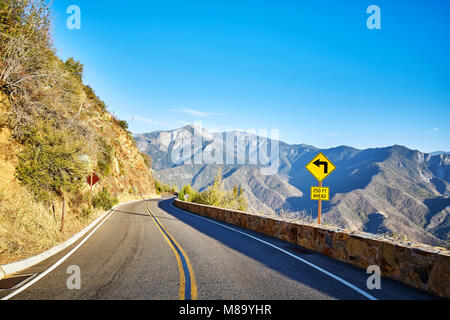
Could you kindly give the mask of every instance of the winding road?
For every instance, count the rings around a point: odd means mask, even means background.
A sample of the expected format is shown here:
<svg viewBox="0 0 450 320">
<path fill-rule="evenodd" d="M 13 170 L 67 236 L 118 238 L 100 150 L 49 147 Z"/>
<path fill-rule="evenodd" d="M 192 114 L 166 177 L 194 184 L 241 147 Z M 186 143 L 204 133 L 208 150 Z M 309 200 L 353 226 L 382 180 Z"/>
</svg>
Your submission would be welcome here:
<svg viewBox="0 0 450 320">
<path fill-rule="evenodd" d="M 300 248 L 288 243 L 243 229 L 195 215 L 174 207 L 173 198 L 151 199 L 122 205 L 100 222 L 96 231 L 88 238 L 82 239 L 59 254 L 21 273 L 36 275 L 21 287 L 13 290 L 0 291 L 0 298 L 27 300 L 44 299 L 57 300 L 90 299 L 161 300 L 195 299 L 202 300 L 312 300 L 335 299 L 353 300 L 365 299 L 435 299 L 436 297 L 392 280 L 381 278 L 381 290 L 369 290 L 366 285 L 369 275 L 361 269 Z M 81 289 L 70 290 L 67 285 L 71 266 L 78 266 L 80 271 Z"/>
</svg>

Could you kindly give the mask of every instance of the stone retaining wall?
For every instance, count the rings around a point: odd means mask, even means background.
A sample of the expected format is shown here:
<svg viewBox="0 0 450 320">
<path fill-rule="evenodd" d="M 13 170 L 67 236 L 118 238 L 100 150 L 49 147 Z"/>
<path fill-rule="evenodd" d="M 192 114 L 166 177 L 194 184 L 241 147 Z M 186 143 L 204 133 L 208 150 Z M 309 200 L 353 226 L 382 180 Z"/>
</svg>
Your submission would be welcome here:
<svg viewBox="0 0 450 320">
<path fill-rule="evenodd" d="M 366 270 L 370 265 L 376 265 L 380 267 L 383 276 L 402 282 L 413 287 L 421 289 L 446 298 L 450 300 L 450 251 L 424 245 L 399 242 L 371 234 L 350 232 L 341 229 L 310 224 L 302 224 L 290 222 L 279 219 L 255 215 L 245 212 L 236 211 L 181 201 L 176 198 L 175 205 L 181 209 L 210 218 L 228 223 L 283 240 L 320 253 L 335 259 L 357 266 Z"/>
</svg>

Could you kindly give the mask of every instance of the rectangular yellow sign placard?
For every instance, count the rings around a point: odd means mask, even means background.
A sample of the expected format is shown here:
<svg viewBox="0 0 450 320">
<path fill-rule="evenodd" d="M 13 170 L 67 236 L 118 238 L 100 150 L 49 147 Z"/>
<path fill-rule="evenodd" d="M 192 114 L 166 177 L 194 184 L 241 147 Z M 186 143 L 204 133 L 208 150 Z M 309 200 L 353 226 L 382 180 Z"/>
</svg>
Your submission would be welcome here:
<svg viewBox="0 0 450 320">
<path fill-rule="evenodd" d="M 329 188 L 327 187 L 311 187 L 311 200 L 316 200 L 329 201 L 329 195 L 330 197 Z"/>
</svg>

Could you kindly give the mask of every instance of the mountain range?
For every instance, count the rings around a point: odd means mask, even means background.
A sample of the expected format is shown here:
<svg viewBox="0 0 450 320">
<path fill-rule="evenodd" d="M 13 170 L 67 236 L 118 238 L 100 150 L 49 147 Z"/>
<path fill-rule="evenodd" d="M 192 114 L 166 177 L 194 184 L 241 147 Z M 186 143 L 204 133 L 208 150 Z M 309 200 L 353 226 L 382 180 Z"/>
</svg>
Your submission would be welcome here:
<svg viewBox="0 0 450 320">
<path fill-rule="evenodd" d="M 249 210 L 256 213 L 278 215 L 288 218 L 317 219 L 317 201 L 310 200 L 310 188 L 317 185 L 317 181 L 304 167 L 321 151 L 337 168 L 323 183 L 330 188 L 330 201 L 323 203 L 323 219 L 326 223 L 350 230 L 393 235 L 410 241 L 442 246 L 449 246 L 450 222 L 450 154 L 443 152 L 429 154 L 396 145 L 390 147 L 361 150 L 346 146 L 324 149 L 304 144 L 293 145 L 277 140 L 258 136 L 252 133 L 240 131 L 211 133 L 201 128 L 192 125 L 170 131 L 158 131 L 134 136 L 140 151 L 152 156 L 154 177 L 170 185 L 175 184 L 179 187 L 188 184 L 199 190 L 204 190 L 213 182 L 218 170 L 222 168 L 224 185 L 228 190 L 238 183 L 245 189 L 249 204 Z M 277 174 L 262 175 L 262 164 L 249 161 L 254 153 L 269 150 L 272 145 L 278 146 L 279 158 Z M 212 154 L 217 160 L 216 150 L 223 151 L 223 162 L 198 162 L 199 154 Z M 226 158 L 245 159 L 244 164 L 237 164 L 237 160 L 227 165 Z M 234 140 L 230 143 L 227 139 L 230 134 Z"/>
</svg>

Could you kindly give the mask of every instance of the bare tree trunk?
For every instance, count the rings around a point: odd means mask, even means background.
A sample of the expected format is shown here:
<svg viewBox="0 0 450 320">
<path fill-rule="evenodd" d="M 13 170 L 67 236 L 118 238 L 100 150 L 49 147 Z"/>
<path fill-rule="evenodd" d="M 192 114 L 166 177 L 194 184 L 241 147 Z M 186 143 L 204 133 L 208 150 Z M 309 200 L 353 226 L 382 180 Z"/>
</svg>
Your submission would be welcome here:
<svg viewBox="0 0 450 320">
<path fill-rule="evenodd" d="M 61 228 L 60 231 L 62 234 L 64 226 L 65 208 L 65 197 L 63 194 L 62 210 Z"/>
<path fill-rule="evenodd" d="M 53 216 L 56 223 L 57 221 L 55 211 L 55 206 L 56 205 L 52 204 L 52 208 Z"/>
</svg>

